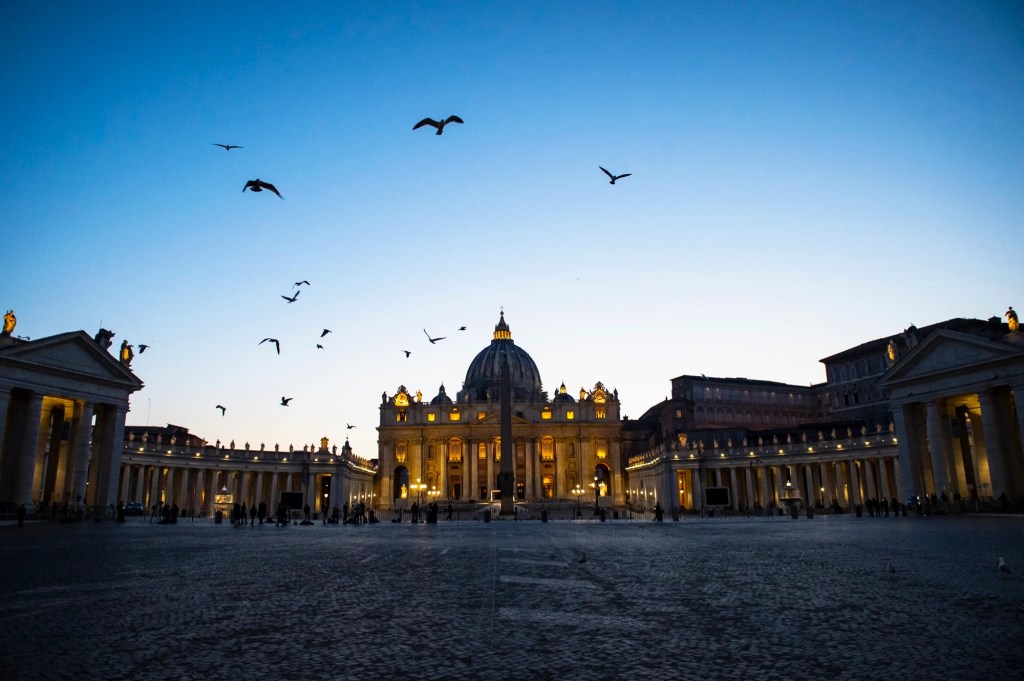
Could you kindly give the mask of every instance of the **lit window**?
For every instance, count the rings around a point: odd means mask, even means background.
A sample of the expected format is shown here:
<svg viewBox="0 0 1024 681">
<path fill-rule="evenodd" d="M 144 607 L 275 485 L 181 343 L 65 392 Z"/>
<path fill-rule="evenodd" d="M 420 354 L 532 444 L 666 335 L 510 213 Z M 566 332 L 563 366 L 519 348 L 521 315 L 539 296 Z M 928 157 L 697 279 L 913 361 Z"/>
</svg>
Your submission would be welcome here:
<svg viewBox="0 0 1024 681">
<path fill-rule="evenodd" d="M 541 420 L 550 420 L 552 417 L 552 413 L 550 407 L 544 407 L 541 412 Z"/>
<path fill-rule="evenodd" d="M 545 438 L 541 440 L 541 461 L 554 461 L 554 441 L 550 438 Z"/>
<path fill-rule="evenodd" d="M 457 441 L 449 442 L 448 457 L 449 462 L 457 463 L 461 461 L 462 457 L 461 442 Z"/>
<path fill-rule="evenodd" d="M 449 421 L 460 421 L 461 415 L 457 407 L 453 407 L 449 415 Z"/>
<path fill-rule="evenodd" d="M 405 463 L 406 459 L 406 443 L 402 442 L 396 444 L 395 453 L 395 458 L 396 462 L 401 463 Z"/>
<path fill-rule="evenodd" d="M 595 418 L 600 419 L 606 419 L 606 407 L 602 405 L 598 406 L 595 406 Z"/>
<path fill-rule="evenodd" d="M 405 409 L 399 410 L 396 414 L 396 422 L 407 422 L 407 413 Z"/>
<path fill-rule="evenodd" d="M 478 420 L 482 420 L 486 418 L 487 414 L 485 411 L 478 411 L 477 418 Z"/>
<path fill-rule="evenodd" d="M 486 447 L 485 443 L 478 443 L 478 460 L 486 460 L 487 456 L 486 451 Z"/>
<path fill-rule="evenodd" d="M 430 422 L 434 422 L 436 419 L 436 415 L 432 412 L 431 412 L 427 414 L 427 421 Z"/>
<path fill-rule="evenodd" d="M 566 412 L 566 419 L 569 420 L 574 420 L 575 416 L 573 411 L 570 410 Z"/>
</svg>

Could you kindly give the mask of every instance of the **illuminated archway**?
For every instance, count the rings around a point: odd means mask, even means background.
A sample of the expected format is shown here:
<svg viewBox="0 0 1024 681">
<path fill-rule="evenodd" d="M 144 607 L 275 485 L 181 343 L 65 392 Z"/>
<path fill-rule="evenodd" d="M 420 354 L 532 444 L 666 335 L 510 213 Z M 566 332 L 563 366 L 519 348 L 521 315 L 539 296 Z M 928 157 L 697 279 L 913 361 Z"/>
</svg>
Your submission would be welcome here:
<svg viewBox="0 0 1024 681">
<path fill-rule="evenodd" d="M 400 466 L 395 469 L 393 478 L 392 491 L 392 499 L 399 500 L 403 500 L 408 499 L 410 495 L 409 484 L 409 471 L 405 466 Z"/>
</svg>

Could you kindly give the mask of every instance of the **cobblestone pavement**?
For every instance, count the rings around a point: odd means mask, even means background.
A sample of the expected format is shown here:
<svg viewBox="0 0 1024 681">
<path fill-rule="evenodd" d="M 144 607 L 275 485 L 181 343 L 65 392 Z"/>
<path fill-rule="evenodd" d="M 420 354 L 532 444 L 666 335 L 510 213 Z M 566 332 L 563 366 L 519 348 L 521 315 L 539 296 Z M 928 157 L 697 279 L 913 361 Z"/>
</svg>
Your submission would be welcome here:
<svg viewBox="0 0 1024 681">
<path fill-rule="evenodd" d="M 469 522 L 417 525 L 234 527 L 204 521 L 159 527 L 132 517 L 127 523 L 2 525 L 0 531 L 0 679 L 244 680 L 421 679 L 735 679 L 739 680 L 1024 678 L 1024 517 L 866 518 L 687 519 L 682 522 Z M 1001 555 L 1014 572 L 1006 577 L 994 568 Z"/>
</svg>

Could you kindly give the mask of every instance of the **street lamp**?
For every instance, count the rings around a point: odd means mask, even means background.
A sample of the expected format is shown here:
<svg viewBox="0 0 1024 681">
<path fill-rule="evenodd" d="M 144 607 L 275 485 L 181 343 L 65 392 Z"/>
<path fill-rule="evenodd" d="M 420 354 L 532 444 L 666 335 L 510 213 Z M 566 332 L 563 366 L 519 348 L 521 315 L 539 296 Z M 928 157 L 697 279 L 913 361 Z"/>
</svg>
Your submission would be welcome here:
<svg viewBox="0 0 1024 681">
<path fill-rule="evenodd" d="M 580 499 L 581 495 L 585 493 L 585 490 L 577 483 L 571 492 L 577 499 L 577 517 L 581 517 L 581 510 Z"/>
<path fill-rule="evenodd" d="M 410 485 L 410 489 L 417 492 L 418 503 L 422 505 L 422 496 L 423 492 L 427 487 L 426 483 L 422 483 L 418 477 L 417 482 Z"/>
<path fill-rule="evenodd" d="M 594 482 L 590 486 L 594 489 L 595 497 L 595 513 L 599 512 L 599 496 L 600 492 L 599 483 L 599 478 L 595 474 L 594 478 Z"/>
</svg>

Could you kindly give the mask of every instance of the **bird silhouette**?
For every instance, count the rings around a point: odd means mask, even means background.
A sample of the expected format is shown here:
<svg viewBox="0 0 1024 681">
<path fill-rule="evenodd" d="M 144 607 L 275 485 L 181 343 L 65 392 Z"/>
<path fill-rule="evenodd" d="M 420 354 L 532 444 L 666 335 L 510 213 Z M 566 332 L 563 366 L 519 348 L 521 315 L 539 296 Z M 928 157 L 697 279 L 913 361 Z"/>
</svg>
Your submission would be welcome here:
<svg viewBox="0 0 1024 681">
<path fill-rule="evenodd" d="M 464 122 L 461 118 L 455 115 L 452 115 L 447 118 L 439 121 L 429 118 L 424 118 L 415 125 L 413 127 L 413 131 L 425 125 L 433 126 L 437 130 L 436 135 L 442 135 L 444 127 L 450 123 L 456 123 L 463 124 Z"/>
<path fill-rule="evenodd" d="M 212 145 L 221 147 L 227 151 L 236 148 L 245 148 L 239 145 L 225 144 L 215 143 L 211 143 Z"/>
<path fill-rule="evenodd" d="M 309 285 L 311 284 L 307 280 L 304 280 L 296 282 L 293 284 L 293 288 L 297 287 L 304 284 L 305 285 Z"/>
<path fill-rule="evenodd" d="M 411 352 L 407 350 L 403 350 L 402 352 L 404 352 L 407 359 L 411 354 Z"/>
<path fill-rule="evenodd" d="M 282 298 L 286 300 L 289 304 L 295 302 L 301 292 L 301 290 L 295 292 L 295 293 L 292 297 L 284 296 L 286 295 L 281 295 Z"/>
<path fill-rule="evenodd" d="M 289 406 L 289 403 L 293 398 L 286 397 L 282 396 L 281 401 L 281 406 Z"/>
<path fill-rule="evenodd" d="M 325 329 L 327 328 L 323 329 L 321 336 L 321 338 L 325 337 L 328 334 L 333 332 L 329 329 Z"/>
<path fill-rule="evenodd" d="M 1003 556 L 998 558 L 997 568 L 1000 573 L 1008 575 L 1012 573 L 1009 567 L 1005 562 Z"/>
<path fill-rule="evenodd" d="M 464 331 L 468 328 L 465 326 L 460 326 L 458 330 L 460 331 Z"/>
<path fill-rule="evenodd" d="M 356 426 L 346 423 L 346 427 L 347 429 L 351 429 L 355 427 Z"/>
<path fill-rule="evenodd" d="M 223 406 L 218 404 L 215 408 L 220 409 L 222 413 L 222 416 L 224 416 L 226 411 L 226 407 Z"/>
<path fill-rule="evenodd" d="M 627 173 L 619 175 L 614 175 L 610 172 L 604 168 L 599 166 L 600 170 L 602 170 L 610 179 L 610 184 L 614 185 L 617 180 L 627 177 L 631 175 L 631 173 Z"/>
<path fill-rule="evenodd" d="M 324 348 L 325 347 L 320 344 L 316 344 L 316 348 L 321 350 L 324 349 Z"/>
<path fill-rule="evenodd" d="M 150 347 L 150 345 L 144 344 L 139 344 L 139 354 L 141 355 L 146 349 Z"/>
<path fill-rule="evenodd" d="M 278 354 L 280 354 L 280 345 L 278 339 L 268 337 L 263 339 L 258 345 L 268 341 L 274 343 Z"/>
<path fill-rule="evenodd" d="M 427 335 L 428 339 L 431 344 L 435 344 L 437 341 L 445 339 L 447 337 L 431 337 L 429 333 L 424 328 L 423 330 L 426 335 Z"/>
<path fill-rule="evenodd" d="M 264 182 L 257 178 L 257 179 L 248 181 L 243 188 L 243 193 L 246 189 L 250 189 L 253 192 L 260 192 L 265 189 L 275 194 L 283 200 L 283 197 L 274 185 L 268 182 Z"/>
</svg>

